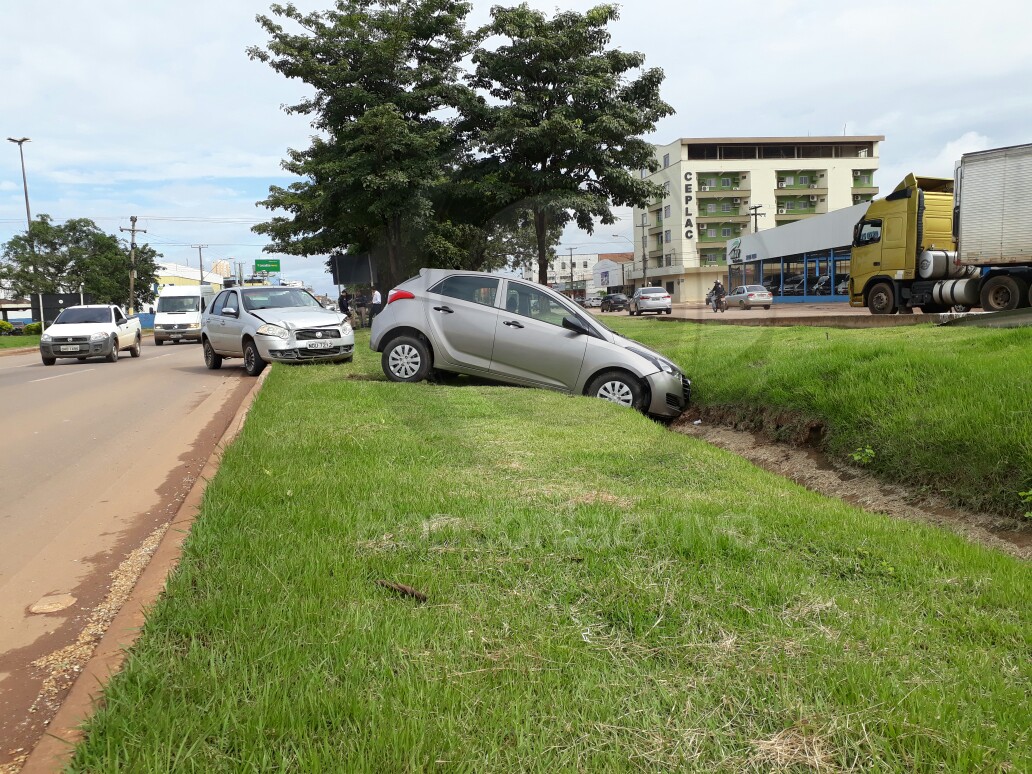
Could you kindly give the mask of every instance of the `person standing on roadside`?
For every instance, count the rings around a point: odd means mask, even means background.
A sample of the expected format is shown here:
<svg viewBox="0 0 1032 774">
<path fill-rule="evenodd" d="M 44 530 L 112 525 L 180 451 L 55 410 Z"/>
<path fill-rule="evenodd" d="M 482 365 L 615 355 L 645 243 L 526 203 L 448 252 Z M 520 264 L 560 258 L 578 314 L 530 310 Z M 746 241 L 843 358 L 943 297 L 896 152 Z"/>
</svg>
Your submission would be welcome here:
<svg viewBox="0 0 1032 774">
<path fill-rule="evenodd" d="M 359 327 L 366 328 L 368 309 L 368 300 L 364 292 L 360 290 L 354 299 L 354 303 L 356 308 L 359 321 Z"/>
<path fill-rule="evenodd" d="M 344 287 L 338 299 L 338 303 L 339 311 L 346 316 L 350 316 L 350 296 Z"/>
<path fill-rule="evenodd" d="M 379 314 L 382 309 L 382 298 L 379 289 L 374 286 L 370 303 L 371 312 L 370 319 L 370 325 L 377 314 Z"/>
</svg>

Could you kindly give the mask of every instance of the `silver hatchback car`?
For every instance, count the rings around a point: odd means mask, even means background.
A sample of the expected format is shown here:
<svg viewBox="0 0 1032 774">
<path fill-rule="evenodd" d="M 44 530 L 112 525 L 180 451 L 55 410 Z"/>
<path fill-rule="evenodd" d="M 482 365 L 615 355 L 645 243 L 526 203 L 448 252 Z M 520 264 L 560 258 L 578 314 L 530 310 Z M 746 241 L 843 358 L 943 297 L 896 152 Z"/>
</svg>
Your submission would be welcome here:
<svg viewBox="0 0 1032 774">
<path fill-rule="evenodd" d="M 384 310 L 373 320 L 370 348 L 382 354 L 382 370 L 391 381 L 417 382 L 426 378 L 432 369 L 480 376 L 499 381 L 607 399 L 658 417 L 677 418 L 688 405 L 691 383 L 678 367 L 663 356 L 606 328 L 574 303 L 554 290 L 519 279 L 492 274 L 427 268 L 389 292 Z"/>
</svg>

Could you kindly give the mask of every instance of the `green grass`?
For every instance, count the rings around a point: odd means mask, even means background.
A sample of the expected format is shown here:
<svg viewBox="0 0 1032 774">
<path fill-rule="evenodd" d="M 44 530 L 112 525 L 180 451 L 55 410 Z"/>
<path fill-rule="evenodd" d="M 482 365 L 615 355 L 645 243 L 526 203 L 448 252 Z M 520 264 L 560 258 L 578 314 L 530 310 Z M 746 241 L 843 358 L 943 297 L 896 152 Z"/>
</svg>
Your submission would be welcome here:
<svg viewBox="0 0 1032 774">
<path fill-rule="evenodd" d="M 883 478 L 938 492 L 967 507 L 1018 516 L 1024 512 L 1019 493 L 1032 487 L 1032 328 L 1006 330 L 920 326 L 881 329 L 765 328 L 689 324 L 609 318 L 611 327 L 660 350 L 682 365 L 693 379 L 695 404 L 758 423 L 764 413 L 766 429 L 792 436 L 813 421 L 826 427 L 825 450 L 843 460 L 860 457 L 868 469 Z"/>
<path fill-rule="evenodd" d="M 13 335 L 11 336 L 0 336 L 0 350 L 7 349 L 12 349 L 28 347 L 39 347 L 40 335 Z"/>
<path fill-rule="evenodd" d="M 732 771 L 814 767 L 883 771 L 1029 770 L 1032 765 L 1031 566 L 938 530 L 873 515 L 806 491 L 736 457 L 608 403 L 532 390 L 473 385 L 397 385 L 378 380 L 378 364 L 361 332 L 355 365 L 275 368 L 210 486 L 179 567 L 74 755 L 74 771 L 264 771 Z M 376 585 L 381 580 L 413 586 L 430 597 L 424 604 Z"/>
</svg>

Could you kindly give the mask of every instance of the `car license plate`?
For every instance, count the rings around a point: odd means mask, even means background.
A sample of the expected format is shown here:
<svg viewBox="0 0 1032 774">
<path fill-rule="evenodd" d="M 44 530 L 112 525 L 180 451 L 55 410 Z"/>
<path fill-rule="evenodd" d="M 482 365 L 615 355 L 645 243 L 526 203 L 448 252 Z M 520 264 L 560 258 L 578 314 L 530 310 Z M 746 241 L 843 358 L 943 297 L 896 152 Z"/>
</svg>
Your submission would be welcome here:
<svg viewBox="0 0 1032 774">
<path fill-rule="evenodd" d="M 182 337 L 184 335 L 181 333 L 173 333 L 169 335 L 170 340 L 171 339 L 178 339 Z"/>
<path fill-rule="evenodd" d="M 325 341 L 310 341 L 307 345 L 309 349 L 328 349 L 334 346 L 331 342 Z"/>
<path fill-rule="evenodd" d="M 59 348 L 63 352 L 78 352 L 79 350 L 78 345 L 63 345 Z"/>
</svg>

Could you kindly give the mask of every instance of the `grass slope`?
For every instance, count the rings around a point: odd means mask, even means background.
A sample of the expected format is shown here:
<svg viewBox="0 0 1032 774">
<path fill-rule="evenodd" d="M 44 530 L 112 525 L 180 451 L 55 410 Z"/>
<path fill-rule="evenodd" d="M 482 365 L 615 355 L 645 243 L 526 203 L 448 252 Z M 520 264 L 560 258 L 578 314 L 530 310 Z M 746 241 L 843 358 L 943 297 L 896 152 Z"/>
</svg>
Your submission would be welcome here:
<svg viewBox="0 0 1032 774">
<path fill-rule="evenodd" d="M 694 404 L 727 410 L 748 419 L 765 412 L 771 416 L 783 411 L 825 425 L 827 451 L 842 458 L 868 446 L 874 454 L 867 466 L 884 479 L 928 487 L 970 507 L 1014 515 L 1027 511 L 1017 493 L 1032 489 L 1032 328 L 1006 330 L 920 326 L 879 329 L 764 328 L 687 324 L 607 318 L 614 329 L 664 352 L 687 370 L 695 385 Z"/>
<path fill-rule="evenodd" d="M 84 771 L 602 771 L 733 771 L 790 768 L 939 771 L 1032 769 L 1031 567 L 936 530 L 879 517 L 815 495 L 732 456 L 607 403 L 540 391 L 471 385 L 397 385 L 369 379 L 379 369 L 362 336 L 355 366 L 275 368 L 209 490 L 180 565 L 76 752 L 72 769 Z M 425 604 L 377 585 L 377 580 L 405 584 L 429 595 Z"/>
</svg>

